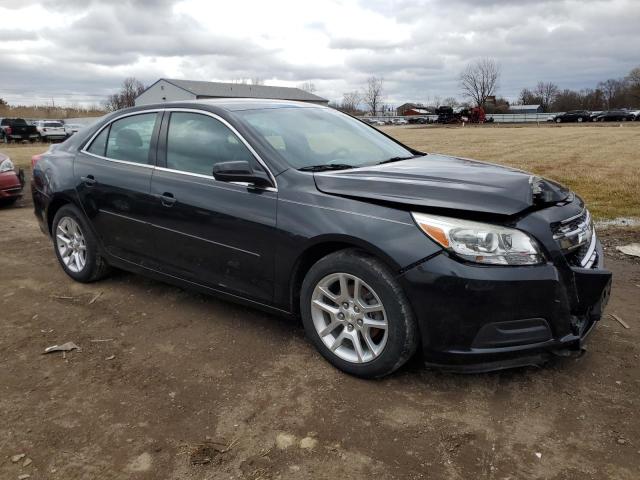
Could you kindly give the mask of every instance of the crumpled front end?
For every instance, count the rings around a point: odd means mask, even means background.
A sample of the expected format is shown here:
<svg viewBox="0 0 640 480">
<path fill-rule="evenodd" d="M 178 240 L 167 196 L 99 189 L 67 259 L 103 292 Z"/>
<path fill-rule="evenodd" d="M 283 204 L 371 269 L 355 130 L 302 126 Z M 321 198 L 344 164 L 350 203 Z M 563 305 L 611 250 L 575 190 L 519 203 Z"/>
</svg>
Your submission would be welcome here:
<svg viewBox="0 0 640 480">
<path fill-rule="evenodd" d="M 532 213 L 512 225 L 535 236 L 544 249 L 547 262 L 541 265 L 523 266 L 485 266 L 462 261 L 445 251 L 406 271 L 400 279 L 408 295 L 420 324 L 423 349 L 427 363 L 465 371 L 485 371 L 517 366 L 542 364 L 555 354 L 566 355 L 581 351 L 586 337 L 600 318 L 610 295 L 611 273 L 604 268 L 602 248 L 598 240 L 589 214 L 578 197 L 569 202 Z"/>
</svg>

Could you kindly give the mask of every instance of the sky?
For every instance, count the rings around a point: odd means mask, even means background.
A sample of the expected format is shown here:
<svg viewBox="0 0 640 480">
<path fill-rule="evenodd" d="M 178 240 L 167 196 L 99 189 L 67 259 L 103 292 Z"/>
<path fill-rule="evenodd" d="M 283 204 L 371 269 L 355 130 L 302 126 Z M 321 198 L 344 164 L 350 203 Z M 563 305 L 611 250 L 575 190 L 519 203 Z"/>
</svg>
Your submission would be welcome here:
<svg viewBox="0 0 640 480">
<path fill-rule="evenodd" d="M 229 81 L 259 77 L 267 85 L 297 86 L 305 82 L 313 82 L 317 94 L 331 100 L 340 100 L 344 92 L 361 89 L 372 74 L 384 79 L 384 103 L 396 106 L 406 101 L 428 103 L 451 96 L 462 98 L 458 77 L 465 65 L 483 57 L 495 58 L 502 70 L 498 94 L 514 101 L 523 87 L 532 87 L 539 81 L 553 81 L 562 88 L 593 88 L 600 80 L 623 77 L 640 62 L 640 0 L 557 0 L 545 1 L 523 0 L 302 0 L 234 1 L 194 0 L 0 0 L 0 97 L 14 104 L 88 105 L 101 103 L 107 95 L 116 92 L 124 77 L 134 76 L 147 85 L 162 77 L 196 80 Z"/>
</svg>

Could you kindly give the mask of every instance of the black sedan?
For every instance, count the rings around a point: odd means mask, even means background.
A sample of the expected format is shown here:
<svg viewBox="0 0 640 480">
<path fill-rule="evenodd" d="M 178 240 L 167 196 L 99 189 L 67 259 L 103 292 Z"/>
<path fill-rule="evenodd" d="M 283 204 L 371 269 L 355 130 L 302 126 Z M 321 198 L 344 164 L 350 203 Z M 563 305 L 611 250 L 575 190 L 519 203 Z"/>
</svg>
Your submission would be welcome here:
<svg viewBox="0 0 640 480">
<path fill-rule="evenodd" d="M 35 212 L 44 233 L 50 236 L 61 267 L 74 281 L 93 282 L 105 276 L 112 267 L 133 271 L 280 314 L 300 318 L 311 341 L 328 361 L 346 372 L 364 377 L 379 377 L 395 371 L 419 350 L 428 364 L 475 371 L 544 363 L 552 354 L 581 352 L 583 341 L 601 315 L 608 298 L 611 275 L 603 266 L 603 255 L 588 211 L 580 197 L 558 184 L 521 171 L 481 162 L 420 152 L 402 144 L 369 125 L 329 108 L 302 103 L 262 100 L 209 100 L 143 106 L 112 113 L 41 157 L 34 168 L 32 186 Z"/>
<path fill-rule="evenodd" d="M 591 118 L 591 114 L 589 111 L 581 110 L 575 110 L 560 114 L 554 117 L 554 121 L 557 123 L 563 123 L 576 122 L 580 123 L 589 121 Z"/>
<path fill-rule="evenodd" d="M 626 110 L 611 110 L 602 112 L 592 117 L 593 122 L 621 121 L 632 121 L 635 119 L 635 115 L 631 112 Z"/>
</svg>

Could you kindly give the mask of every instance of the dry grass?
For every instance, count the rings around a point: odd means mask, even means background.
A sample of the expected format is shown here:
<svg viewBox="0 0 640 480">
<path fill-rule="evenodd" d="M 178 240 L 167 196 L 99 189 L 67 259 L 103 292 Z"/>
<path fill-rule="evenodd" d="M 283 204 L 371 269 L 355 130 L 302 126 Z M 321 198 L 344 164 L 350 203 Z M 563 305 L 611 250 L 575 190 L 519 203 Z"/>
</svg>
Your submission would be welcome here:
<svg viewBox="0 0 640 480">
<path fill-rule="evenodd" d="M 48 144 L 41 143 L 25 145 L 15 144 L 0 144 L 0 153 L 2 153 L 9 156 L 15 165 L 28 170 L 31 166 L 31 158 L 33 155 L 45 152 L 49 146 Z"/>
<path fill-rule="evenodd" d="M 619 126 L 532 126 L 510 127 L 502 126 L 464 127 L 383 127 L 384 132 L 421 151 L 442 153 L 507 165 L 529 171 L 555 180 L 570 187 L 584 198 L 595 217 L 599 219 L 623 217 L 640 217 L 640 124 L 633 123 Z"/>
<path fill-rule="evenodd" d="M 561 182 L 579 193 L 587 202 L 595 217 L 599 219 L 607 219 L 621 217 L 640 217 L 640 124 L 628 124 L 623 127 L 596 126 L 492 127 L 428 127 L 424 128 L 404 127 L 385 127 L 384 130 L 405 143 L 423 151 L 443 153 L 498 163 L 520 168 Z M 48 145 L 0 145 L 0 152 L 7 154 L 22 168 L 29 168 L 31 156 L 46 150 Z"/>
<path fill-rule="evenodd" d="M 87 117 L 98 117 L 104 115 L 105 111 L 97 107 L 85 108 L 63 107 L 41 106 L 0 106 L 0 118 L 7 117 L 12 117 L 32 119 L 61 119 Z"/>
</svg>

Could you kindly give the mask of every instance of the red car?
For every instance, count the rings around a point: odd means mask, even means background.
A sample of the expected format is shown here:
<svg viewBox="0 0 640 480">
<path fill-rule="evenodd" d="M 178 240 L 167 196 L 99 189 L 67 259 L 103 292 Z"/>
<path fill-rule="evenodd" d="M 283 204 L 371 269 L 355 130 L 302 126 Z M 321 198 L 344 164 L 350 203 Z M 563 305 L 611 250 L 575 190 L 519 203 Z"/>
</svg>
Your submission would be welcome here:
<svg viewBox="0 0 640 480">
<path fill-rule="evenodd" d="M 8 156 L 0 153 L 0 205 L 5 204 L 12 204 L 21 196 L 24 184 L 24 173 L 22 169 L 16 170 L 13 163 Z"/>
</svg>

